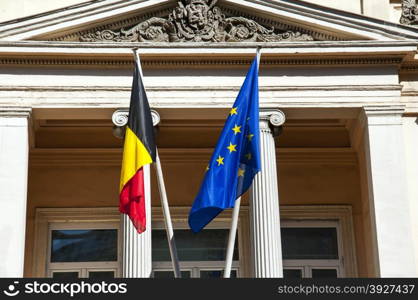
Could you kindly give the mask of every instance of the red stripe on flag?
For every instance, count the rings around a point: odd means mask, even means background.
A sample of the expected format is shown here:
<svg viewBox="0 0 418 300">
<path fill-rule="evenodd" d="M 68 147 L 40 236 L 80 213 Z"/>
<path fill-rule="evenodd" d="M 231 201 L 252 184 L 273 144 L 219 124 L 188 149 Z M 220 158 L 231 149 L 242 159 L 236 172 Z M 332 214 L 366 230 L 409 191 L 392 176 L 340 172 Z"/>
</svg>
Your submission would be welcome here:
<svg viewBox="0 0 418 300">
<path fill-rule="evenodd" d="M 146 228 L 145 196 L 144 183 L 143 168 L 141 167 L 129 181 L 125 185 L 122 190 L 120 194 L 120 200 L 119 211 L 122 213 L 127 214 L 132 222 L 138 233 L 144 232 Z"/>
</svg>

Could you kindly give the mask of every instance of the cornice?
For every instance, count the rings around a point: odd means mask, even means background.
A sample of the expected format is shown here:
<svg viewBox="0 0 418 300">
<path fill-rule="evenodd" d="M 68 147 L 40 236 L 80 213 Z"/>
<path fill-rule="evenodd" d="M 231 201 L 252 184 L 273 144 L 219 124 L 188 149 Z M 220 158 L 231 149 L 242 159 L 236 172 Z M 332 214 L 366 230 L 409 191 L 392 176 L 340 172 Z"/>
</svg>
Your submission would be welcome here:
<svg viewBox="0 0 418 300">
<path fill-rule="evenodd" d="M 400 84 L 389 84 L 387 85 L 336 85 L 294 86 L 288 86 L 284 85 L 280 86 L 271 86 L 267 85 L 259 86 L 259 91 L 263 92 L 278 91 L 401 91 L 403 86 Z M 36 92 L 40 93 L 47 92 L 131 92 L 131 86 L 0 86 L 0 91 L 29 92 Z M 242 86 L 221 85 L 223 86 L 151 86 L 147 87 L 147 92 L 192 92 L 201 91 L 205 92 L 220 91 L 239 91 Z M 417 91 L 402 91 L 402 95 L 408 95 L 409 92 L 416 96 Z"/>
<path fill-rule="evenodd" d="M 401 65 L 400 73 L 417 73 L 418 71 L 418 64 L 414 63 L 406 63 Z"/>
<path fill-rule="evenodd" d="M 35 149 L 31 150 L 29 159 L 31 167 L 39 167 L 43 168 L 56 167 L 63 167 L 68 168 L 84 166 L 119 167 L 122 159 L 122 149 Z M 356 154 L 349 148 L 278 148 L 277 151 L 278 164 L 291 164 L 352 165 L 357 164 Z M 179 148 L 174 149 L 160 148 L 159 153 L 163 164 L 179 163 L 186 164 L 204 163 L 209 159 L 213 149 L 201 149 Z"/>
<path fill-rule="evenodd" d="M 327 48 L 367 48 L 374 47 L 398 49 L 400 47 L 410 46 L 415 51 L 418 44 L 418 40 L 413 40 L 387 41 L 365 40 L 359 40 L 349 41 L 345 40 L 329 41 L 313 41 L 275 42 L 247 42 L 233 43 L 223 42 L 215 43 L 195 42 L 191 43 L 183 42 L 174 42 L 170 43 L 162 42 L 157 43 L 125 42 L 116 43 L 108 42 L 76 42 L 70 41 L 66 42 L 42 41 L 14 41 L 0 40 L 0 47 L 11 47 L 31 49 L 32 48 L 51 48 L 55 50 L 60 48 L 64 49 L 71 48 L 77 48 L 86 50 L 90 53 L 90 49 L 126 49 L 126 53 L 132 54 L 131 48 L 146 49 L 202 49 L 244 49 L 248 48 L 252 49 L 252 53 L 255 53 L 255 49 L 259 46 L 263 48 L 263 54 L 266 49 L 305 48 L 315 48 L 325 53 Z"/>
<path fill-rule="evenodd" d="M 85 43 L 63 42 L 0 42 L 0 64 L 4 65 L 29 66 L 68 66 L 121 67 L 131 68 L 133 64 L 132 48 L 138 48 L 144 66 L 161 67 L 173 66 L 177 67 L 214 66 L 225 65 L 229 66 L 247 64 L 253 59 L 256 47 L 262 47 L 262 64 L 274 66 L 283 65 L 355 65 L 394 64 L 409 63 L 408 59 L 416 53 L 418 42 L 414 41 L 385 42 L 363 41 L 348 42 L 344 41 L 324 42 L 313 41 L 309 42 L 279 43 L 169 43 Z"/>
<path fill-rule="evenodd" d="M 17 107 L 0 107 L 0 117 L 4 117 L 9 118 L 7 117 L 12 117 L 17 118 L 15 117 L 24 118 L 28 118 L 30 117 L 32 112 L 32 108 L 30 107 L 19 107 L 15 106 Z"/>
<path fill-rule="evenodd" d="M 388 57 L 369 58 L 367 57 L 347 57 L 325 58 L 306 58 L 262 59 L 259 65 L 270 66 L 295 65 L 400 65 L 403 59 L 403 56 L 390 56 Z M 121 67 L 131 68 L 135 63 L 131 60 L 121 60 L 109 59 L 103 60 L 91 58 L 92 59 L 48 59 L 26 58 L 0 58 L 0 65 L 25 66 L 86 66 L 107 67 L 112 66 L 120 68 Z M 142 60 L 142 65 L 146 67 L 156 68 L 161 67 L 194 67 L 217 66 L 236 66 L 249 65 L 252 60 L 248 59 L 182 59 L 151 60 L 146 58 Z"/>
</svg>

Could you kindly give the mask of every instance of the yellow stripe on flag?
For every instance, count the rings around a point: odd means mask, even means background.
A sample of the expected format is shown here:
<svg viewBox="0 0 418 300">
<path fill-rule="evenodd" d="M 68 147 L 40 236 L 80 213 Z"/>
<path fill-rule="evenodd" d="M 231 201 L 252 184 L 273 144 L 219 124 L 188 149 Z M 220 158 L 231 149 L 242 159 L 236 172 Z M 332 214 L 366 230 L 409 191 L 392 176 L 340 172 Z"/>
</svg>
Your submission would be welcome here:
<svg viewBox="0 0 418 300">
<path fill-rule="evenodd" d="M 129 127 L 126 127 L 125 141 L 124 145 L 121 175 L 120 186 L 120 192 L 126 183 L 134 176 L 138 169 L 147 164 L 152 163 L 152 159 L 149 153 L 141 141 Z"/>
</svg>

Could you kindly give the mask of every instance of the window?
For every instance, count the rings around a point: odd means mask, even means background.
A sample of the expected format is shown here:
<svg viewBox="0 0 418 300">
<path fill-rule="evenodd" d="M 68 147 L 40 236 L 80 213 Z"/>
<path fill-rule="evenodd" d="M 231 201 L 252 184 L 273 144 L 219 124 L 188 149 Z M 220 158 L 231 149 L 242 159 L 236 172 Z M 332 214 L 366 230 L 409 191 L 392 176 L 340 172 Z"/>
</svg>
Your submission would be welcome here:
<svg viewBox="0 0 418 300">
<path fill-rule="evenodd" d="M 354 241 L 351 210 L 350 206 L 288 206 L 281 208 L 281 232 L 283 264 L 283 276 L 286 278 L 321 278 L 354 277 L 357 275 Z"/>
<path fill-rule="evenodd" d="M 107 279 L 121 276 L 121 248 L 122 242 L 120 232 L 120 215 L 116 208 L 66 208 L 46 209 L 37 209 L 36 220 L 36 229 L 34 253 L 33 276 L 40 277 L 50 277 L 60 279 L 90 278 L 97 279 Z"/>
<path fill-rule="evenodd" d="M 40 208 L 36 210 L 33 255 L 33 266 L 31 276 L 36 277 L 73 278 L 101 278 L 120 277 L 122 273 L 121 258 L 120 214 L 117 208 Z M 347 206 L 314 206 L 280 206 L 281 215 L 284 277 L 356 277 L 357 273 L 351 208 Z M 192 277 L 210 278 L 222 276 L 227 242 L 232 211 L 228 210 L 222 213 L 199 234 L 193 234 L 189 229 L 187 222 L 189 208 L 171 207 L 170 209 L 174 225 L 181 270 L 183 278 Z M 152 210 L 153 230 L 153 276 L 157 278 L 168 278 L 173 277 L 172 267 L 167 245 L 161 208 L 157 207 Z M 242 206 L 241 208 L 231 277 L 251 277 L 250 230 L 248 207 Z"/>
<path fill-rule="evenodd" d="M 282 246 L 283 264 L 284 268 L 283 273 L 285 278 L 298 278 L 307 277 L 311 278 L 332 277 L 334 278 L 343 276 L 343 268 L 341 263 L 338 237 L 339 237 L 338 223 L 334 221 L 287 221 L 282 224 L 281 232 Z"/>
<path fill-rule="evenodd" d="M 51 224 L 49 232 L 49 245 L 47 270 L 50 277 L 62 279 L 79 278 L 90 278 L 99 279 L 114 278 L 120 275 L 119 264 L 119 244 L 118 240 L 119 232 L 119 224 L 97 223 L 91 224 Z"/>
<path fill-rule="evenodd" d="M 178 223 L 174 231 L 177 250 L 181 268 L 182 278 L 205 278 L 222 277 L 225 264 L 226 253 L 226 249 L 229 233 L 229 229 L 223 228 L 215 228 L 209 224 L 202 232 L 195 234 L 189 229 L 182 228 Z M 154 278 L 169 278 L 174 276 L 168 246 L 166 235 L 166 231 L 155 223 L 152 234 L 152 244 L 153 274 Z M 231 277 L 237 277 L 239 268 L 239 261 L 238 240 L 236 240 L 232 266 Z"/>
</svg>

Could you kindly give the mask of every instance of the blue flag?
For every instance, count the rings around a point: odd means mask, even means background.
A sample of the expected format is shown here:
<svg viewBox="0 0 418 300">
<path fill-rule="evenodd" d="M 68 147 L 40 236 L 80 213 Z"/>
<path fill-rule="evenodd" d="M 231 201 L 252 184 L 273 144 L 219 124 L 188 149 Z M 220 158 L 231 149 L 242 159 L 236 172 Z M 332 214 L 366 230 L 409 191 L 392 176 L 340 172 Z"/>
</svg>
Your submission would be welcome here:
<svg viewBox="0 0 418 300">
<path fill-rule="evenodd" d="M 261 170 L 260 151 L 259 124 L 258 67 L 257 57 L 255 58 L 247 75 L 243 85 L 235 102 L 229 114 L 221 134 L 206 170 L 203 182 L 189 214 L 189 225 L 193 232 L 198 232 L 204 228 L 209 222 L 225 209 L 234 207 L 236 199 L 242 195 L 251 185 L 253 179 L 257 172 Z"/>
</svg>

